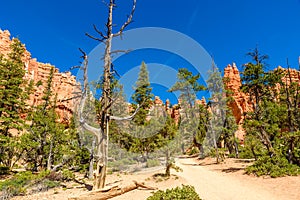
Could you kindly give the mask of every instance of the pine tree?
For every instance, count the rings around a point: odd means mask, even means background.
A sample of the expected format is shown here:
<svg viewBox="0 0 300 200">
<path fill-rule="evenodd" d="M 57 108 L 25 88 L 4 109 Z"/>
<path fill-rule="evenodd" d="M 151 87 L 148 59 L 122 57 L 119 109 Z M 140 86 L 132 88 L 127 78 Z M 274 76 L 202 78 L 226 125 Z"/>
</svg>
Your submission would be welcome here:
<svg viewBox="0 0 300 200">
<path fill-rule="evenodd" d="M 42 99 L 43 100 L 42 104 L 34 106 L 31 112 L 28 117 L 28 119 L 31 123 L 28 128 L 28 133 L 23 135 L 22 138 L 23 143 L 27 144 L 24 148 L 25 153 L 24 160 L 28 163 L 28 167 L 33 171 L 39 171 L 43 169 L 54 170 L 70 161 L 72 157 L 75 157 L 74 147 L 72 142 L 76 142 L 76 136 L 69 129 L 67 132 L 65 125 L 58 122 L 58 116 L 55 109 L 56 109 L 57 95 L 55 94 L 53 98 L 52 88 L 52 84 L 54 73 L 54 67 L 51 68 L 49 76 L 44 92 Z"/>
<path fill-rule="evenodd" d="M 7 56 L 3 55 L 0 55 L 0 122 L 0 164 L 4 164 L 5 166 L 12 167 L 13 163 L 13 159 L 17 159 L 20 157 L 17 149 L 18 143 L 18 137 L 12 134 L 12 131 L 19 133 L 23 130 L 24 126 L 24 119 L 21 118 L 21 114 L 25 113 L 26 107 L 25 101 L 28 97 L 27 90 L 29 93 L 27 82 L 23 78 L 25 74 L 24 65 L 22 59 L 25 49 L 24 47 L 18 39 L 14 38 L 10 47 L 11 51 Z"/>
<path fill-rule="evenodd" d="M 194 75 L 189 71 L 185 68 L 180 68 L 178 71 L 177 77 L 178 81 L 169 89 L 169 92 L 179 91 L 181 92 L 180 96 L 180 100 L 181 100 L 188 103 L 191 108 L 193 104 L 196 99 L 196 93 L 202 90 L 206 90 L 204 86 L 199 84 L 198 81 L 200 77 L 200 74 Z"/>
<path fill-rule="evenodd" d="M 213 62 L 212 64 L 212 68 L 209 72 L 209 77 L 207 81 L 207 87 L 211 97 L 210 96 L 210 101 L 208 104 L 210 107 L 211 112 L 211 116 L 208 133 L 209 139 L 212 144 L 216 151 L 217 163 L 220 161 L 220 157 L 218 149 L 218 140 L 221 135 L 222 131 L 224 127 L 224 123 L 226 116 L 226 98 L 224 86 L 222 77 L 220 72 Z"/>
<path fill-rule="evenodd" d="M 117 32 L 114 32 L 115 28 L 113 21 L 113 17 L 114 9 L 117 6 L 115 0 L 109 0 L 107 4 L 108 14 L 105 33 L 100 31 L 94 24 L 94 29 L 98 35 L 98 37 L 93 36 L 89 34 L 85 34 L 95 40 L 102 43 L 105 43 L 105 49 L 103 57 L 104 62 L 103 71 L 103 82 L 101 98 L 101 105 L 102 109 L 97 114 L 100 120 L 99 123 L 99 128 L 96 128 L 89 125 L 81 115 L 83 113 L 79 112 L 80 120 L 81 127 L 85 129 L 90 131 L 97 139 L 96 144 L 96 154 L 99 156 L 96 160 L 97 165 L 96 168 L 94 185 L 93 189 L 97 189 L 105 187 L 106 174 L 108 159 L 109 133 L 109 129 L 110 121 L 113 120 L 121 121 L 122 120 L 128 120 L 132 119 L 136 112 L 132 116 L 120 117 L 111 115 L 111 107 L 114 102 L 111 91 L 111 77 L 114 71 L 113 67 L 112 58 L 112 54 L 117 52 L 112 51 L 112 42 L 113 38 L 121 36 L 124 30 L 132 21 L 136 6 L 136 0 L 133 0 L 133 5 L 130 13 L 126 21 L 122 24 Z M 80 103 L 80 111 L 84 105 L 87 94 L 87 88 L 88 80 L 87 73 L 84 73 L 84 86 Z M 81 51 L 83 53 L 84 63 L 84 71 L 87 72 L 87 64 L 88 60 L 85 52 Z"/>
<path fill-rule="evenodd" d="M 130 129 L 132 137 L 132 141 L 130 145 L 130 152 L 140 153 L 145 161 L 147 160 L 149 153 L 162 146 L 162 137 L 158 132 L 162 126 L 161 127 L 163 120 L 158 120 L 158 116 L 152 117 L 149 115 L 150 111 L 150 107 L 152 106 L 152 99 L 153 95 L 149 80 L 149 75 L 146 64 L 142 62 L 139 73 L 138 78 L 136 82 L 135 88 L 135 92 L 132 96 L 132 100 L 134 101 L 133 107 L 136 108 L 138 104 L 140 107 L 139 112 L 135 115 L 134 120 L 135 124 L 131 125 Z M 149 116 L 151 120 L 147 120 L 147 116 Z"/>
<path fill-rule="evenodd" d="M 275 100 L 278 95 L 276 88 L 276 83 L 279 83 L 281 75 L 273 72 L 265 72 L 265 61 L 268 57 L 268 56 L 260 54 L 257 48 L 252 52 L 247 54 L 252 57 L 254 63 L 248 63 L 244 65 L 244 70 L 242 73 L 242 83 L 241 90 L 250 96 L 250 101 L 252 104 L 253 112 L 247 113 L 247 117 L 244 124 L 247 134 L 252 135 L 259 138 L 259 139 L 263 144 L 266 148 L 269 155 L 271 158 L 275 153 L 274 144 L 272 141 L 278 133 L 279 129 L 277 125 L 279 123 L 278 118 L 274 115 L 277 111 L 278 117 L 282 111 L 278 105 Z"/>
<path fill-rule="evenodd" d="M 149 76 L 149 72 L 148 72 L 146 64 L 142 62 L 139 73 L 137 83 L 136 81 L 135 91 L 133 95 L 132 94 L 132 99 L 134 103 L 134 106 L 140 105 L 140 109 L 137 115 L 135 116 L 134 121 L 137 125 L 144 125 L 148 122 L 146 122 L 146 117 L 149 111 L 149 109 L 151 105 L 153 96 L 152 92 L 152 88 L 150 87 Z"/>
<path fill-rule="evenodd" d="M 298 82 L 292 79 L 291 71 L 292 71 L 288 63 L 287 70 L 279 69 L 275 70 L 275 72 L 279 73 L 284 75 L 281 79 L 280 86 L 281 86 L 279 103 L 281 107 L 286 108 L 280 120 L 281 121 L 280 126 L 283 137 L 284 143 L 284 147 L 282 150 L 282 154 L 285 155 L 287 159 L 290 164 L 296 164 L 300 167 L 300 155 L 299 151 L 300 145 L 299 146 L 300 136 L 300 106 L 299 108 L 300 102 L 300 87 Z M 299 77 L 300 73 L 299 71 L 294 71 Z M 300 62 L 299 65 L 300 67 Z"/>
<path fill-rule="evenodd" d="M 184 113 L 181 113 L 180 128 L 181 129 L 182 143 L 183 149 L 186 142 L 190 143 L 192 139 L 193 145 L 198 147 L 202 155 L 204 154 L 203 149 L 202 138 L 198 137 L 201 135 L 198 128 L 199 124 L 199 108 L 195 107 L 194 103 L 196 99 L 196 95 L 200 90 L 205 90 L 204 86 L 199 84 L 198 81 L 200 77 L 200 74 L 195 75 L 187 69 L 186 68 L 182 68 L 178 70 L 177 77 L 177 82 L 168 90 L 169 92 L 180 91 L 180 107 Z"/>
</svg>

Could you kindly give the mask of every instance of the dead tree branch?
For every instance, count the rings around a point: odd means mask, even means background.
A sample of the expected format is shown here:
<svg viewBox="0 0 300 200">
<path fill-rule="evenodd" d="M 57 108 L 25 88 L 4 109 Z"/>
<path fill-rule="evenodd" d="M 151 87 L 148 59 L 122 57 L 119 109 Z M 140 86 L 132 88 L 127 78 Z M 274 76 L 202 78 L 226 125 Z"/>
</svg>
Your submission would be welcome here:
<svg viewBox="0 0 300 200">
<path fill-rule="evenodd" d="M 98 190 L 93 191 L 78 197 L 72 197 L 68 199 L 70 200 L 105 200 L 121 195 L 136 189 L 141 188 L 149 190 L 154 190 L 158 189 L 150 186 L 147 186 L 142 183 L 138 183 L 137 181 L 133 181 L 134 183 L 130 185 L 120 188 L 118 186 L 108 187 L 110 188 L 105 188 Z"/>
<path fill-rule="evenodd" d="M 132 23 L 133 16 L 136 8 L 136 0 L 133 0 L 133 4 L 131 12 L 127 19 L 127 21 L 123 24 L 118 33 L 114 34 L 113 33 L 113 37 L 120 36 L 123 32 L 126 27 L 131 23 Z"/>
<path fill-rule="evenodd" d="M 114 116 L 110 116 L 111 121 L 112 120 L 121 121 L 132 120 L 138 112 L 140 110 L 140 106 L 138 106 L 134 113 L 132 115 L 123 117 Z"/>
</svg>

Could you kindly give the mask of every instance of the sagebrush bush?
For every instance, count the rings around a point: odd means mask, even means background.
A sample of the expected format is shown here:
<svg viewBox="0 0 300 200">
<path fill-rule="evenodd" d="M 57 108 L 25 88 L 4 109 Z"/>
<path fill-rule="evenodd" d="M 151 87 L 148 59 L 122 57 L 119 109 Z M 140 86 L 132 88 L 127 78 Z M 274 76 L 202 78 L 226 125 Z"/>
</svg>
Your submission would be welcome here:
<svg viewBox="0 0 300 200">
<path fill-rule="evenodd" d="M 194 187 L 189 185 L 182 185 L 182 187 L 177 187 L 172 189 L 168 189 L 165 191 L 160 190 L 156 192 L 151 196 L 146 199 L 149 200 L 201 200 L 199 196 L 196 192 Z"/>
<path fill-rule="evenodd" d="M 268 156 L 264 156 L 259 158 L 258 159 L 253 165 L 252 165 L 246 168 L 246 173 L 249 174 L 254 174 L 258 176 L 267 175 L 268 175 L 274 178 L 276 177 L 287 176 L 292 176 L 299 175 L 300 173 L 300 167 L 296 165 L 290 164 L 286 158 L 284 157 L 274 156 L 271 158 Z"/>
</svg>

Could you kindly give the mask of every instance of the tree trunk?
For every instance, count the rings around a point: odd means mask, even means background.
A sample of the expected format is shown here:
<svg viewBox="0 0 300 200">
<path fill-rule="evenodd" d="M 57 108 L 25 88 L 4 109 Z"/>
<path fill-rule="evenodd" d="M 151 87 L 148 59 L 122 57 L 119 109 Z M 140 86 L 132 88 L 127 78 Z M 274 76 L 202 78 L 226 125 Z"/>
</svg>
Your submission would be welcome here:
<svg viewBox="0 0 300 200">
<path fill-rule="evenodd" d="M 50 148 L 48 157 L 47 162 L 47 170 L 51 170 L 51 169 L 52 161 L 51 163 L 52 159 L 52 153 L 53 147 L 53 143 L 51 140 L 50 144 Z"/>
<path fill-rule="evenodd" d="M 106 134 L 102 133 L 102 135 L 100 141 L 98 141 L 99 146 L 98 147 L 97 160 L 97 164 L 96 171 L 94 179 L 94 185 L 93 190 L 100 189 L 104 187 L 105 185 L 106 176 L 107 162 L 107 146 L 108 140 Z M 108 131 L 107 126 L 106 129 L 103 131 Z M 108 127 L 108 124 L 107 125 Z"/>
<path fill-rule="evenodd" d="M 94 168 L 94 154 L 95 144 L 95 140 L 94 138 L 92 145 L 92 147 L 90 153 L 90 158 L 89 167 L 88 178 L 91 179 L 93 178 Z"/>
<path fill-rule="evenodd" d="M 115 187 L 111 188 L 107 191 L 106 189 L 105 191 L 99 190 L 90 192 L 86 194 L 82 195 L 78 197 L 72 197 L 67 199 L 72 200 L 106 200 L 123 194 L 136 189 L 140 187 L 141 188 L 151 190 L 156 190 L 157 188 L 150 187 L 138 182 L 134 181 L 134 183 L 130 185 L 126 186 L 122 188 Z"/>
<path fill-rule="evenodd" d="M 166 169 L 165 173 L 167 177 L 168 175 L 168 178 L 171 174 L 170 175 L 170 170 L 172 166 L 172 163 L 170 161 L 170 153 L 168 148 L 166 151 Z"/>
<path fill-rule="evenodd" d="M 234 157 L 239 158 L 239 152 L 238 145 L 236 141 L 234 141 L 235 154 L 236 156 Z"/>
</svg>

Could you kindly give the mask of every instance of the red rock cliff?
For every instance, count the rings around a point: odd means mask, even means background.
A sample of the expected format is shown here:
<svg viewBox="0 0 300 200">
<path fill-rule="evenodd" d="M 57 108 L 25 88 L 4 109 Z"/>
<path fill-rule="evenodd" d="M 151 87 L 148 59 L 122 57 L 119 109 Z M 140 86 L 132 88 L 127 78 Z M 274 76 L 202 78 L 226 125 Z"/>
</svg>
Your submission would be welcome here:
<svg viewBox="0 0 300 200">
<path fill-rule="evenodd" d="M 73 111 L 73 100 L 66 100 L 73 98 L 74 94 L 75 85 L 77 84 L 75 76 L 72 76 L 70 72 L 62 73 L 55 67 L 54 73 L 52 87 L 53 96 L 57 95 L 57 112 L 60 117 L 60 122 L 68 123 L 72 115 Z M 37 105 L 41 103 L 43 94 L 50 72 L 52 65 L 39 62 L 34 58 L 32 58 L 30 53 L 26 49 L 23 58 L 24 64 L 24 68 L 26 72 L 25 79 L 28 80 L 33 80 L 35 84 L 39 81 L 43 82 L 41 86 L 34 87 L 34 91 L 30 98 L 28 102 L 29 105 Z M 9 31 L 5 30 L 5 31 L 0 30 L 0 53 L 6 55 L 10 52 L 11 37 Z"/>
<path fill-rule="evenodd" d="M 233 97 L 231 104 L 230 102 L 229 106 L 232 110 L 234 116 L 236 120 L 237 124 L 241 124 L 243 122 L 244 118 L 244 113 L 252 110 L 251 104 L 250 104 L 248 96 L 240 90 L 241 85 L 242 85 L 239 71 L 234 63 L 232 64 L 234 65 L 228 65 L 224 70 L 224 76 L 225 88 L 231 91 L 233 93 L 229 94 Z"/>
</svg>

